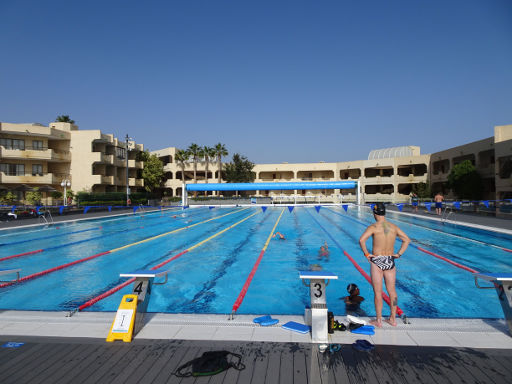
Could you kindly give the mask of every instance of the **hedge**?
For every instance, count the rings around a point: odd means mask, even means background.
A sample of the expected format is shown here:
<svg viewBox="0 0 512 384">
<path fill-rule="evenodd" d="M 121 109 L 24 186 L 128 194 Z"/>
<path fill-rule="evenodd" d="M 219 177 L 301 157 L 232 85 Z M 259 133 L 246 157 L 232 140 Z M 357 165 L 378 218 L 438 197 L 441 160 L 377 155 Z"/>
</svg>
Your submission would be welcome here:
<svg viewBox="0 0 512 384">
<path fill-rule="evenodd" d="M 76 196 L 79 204 L 86 205 L 126 205 L 126 193 L 124 192 L 93 193 L 83 192 L 78 192 Z M 129 195 L 133 205 L 134 204 L 143 204 L 147 202 L 148 198 L 150 199 L 152 197 L 144 192 L 135 192 Z"/>
</svg>

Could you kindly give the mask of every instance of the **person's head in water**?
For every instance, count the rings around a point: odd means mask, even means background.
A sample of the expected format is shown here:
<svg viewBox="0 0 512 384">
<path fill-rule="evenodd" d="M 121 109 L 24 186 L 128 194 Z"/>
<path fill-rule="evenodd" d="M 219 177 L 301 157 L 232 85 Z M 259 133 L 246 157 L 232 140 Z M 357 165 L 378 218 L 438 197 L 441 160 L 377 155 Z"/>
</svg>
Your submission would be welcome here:
<svg viewBox="0 0 512 384">
<path fill-rule="evenodd" d="M 373 213 L 376 220 L 379 218 L 377 217 L 384 217 L 385 215 L 386 209 L 384 204 L 382 203 L 376 203 L 373 207 Z"/>
<path fill-rule="evenodd" d="M 360 292 L 358 286 L 355 284 L 352 283 L 347 286 L 347 292 L 348 292 L 350 296 L 358 296 Z"/>
</svg>

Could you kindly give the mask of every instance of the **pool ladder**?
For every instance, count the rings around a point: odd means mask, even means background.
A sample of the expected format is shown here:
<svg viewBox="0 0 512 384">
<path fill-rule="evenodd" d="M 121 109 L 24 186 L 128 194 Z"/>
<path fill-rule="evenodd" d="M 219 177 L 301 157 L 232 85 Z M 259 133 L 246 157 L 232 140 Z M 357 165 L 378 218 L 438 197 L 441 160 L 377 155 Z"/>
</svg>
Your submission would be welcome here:
<svg viewBox="0 0 512 384">
<path fill-rule="evenodd" d="M 452 207 L 446 207 L 444 210 L 443 214 L 441 218 L 441 220 L 444 224 L 454 212 Z"/>
<path fill-rule="evenodd" d="M 53 218 L 50 211 L 48 211 L 44 210 L 46 211 L 41 215 L 39 216 L 39 220 L 41 223 L 48 224 L 53 224 L 54 222 Z"/>
<path fill-rule="evenodd" d="M 141 204 L 139 204 L 139 208 L 138 211 L 141 217 L 144 217 L 145 213 L 146 213 L 143 205 Z"/>
</svg>

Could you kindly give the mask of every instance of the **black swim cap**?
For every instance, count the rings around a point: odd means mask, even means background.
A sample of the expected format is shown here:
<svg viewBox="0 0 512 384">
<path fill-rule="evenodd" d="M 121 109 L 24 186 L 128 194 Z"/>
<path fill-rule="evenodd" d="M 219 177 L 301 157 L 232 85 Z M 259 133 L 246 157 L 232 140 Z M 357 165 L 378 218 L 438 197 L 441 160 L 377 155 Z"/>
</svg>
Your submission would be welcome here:
<svg viewBox="0 0 512 384">
<path fill-rule="evenodd" d="M 379 216 L 384 216 L 386 211 L 384 203 L 376 203 L 373 208 L 373 213 Z"/>
<path fill-rule="evenodd" d="M 355 284 L 352 283 L 347 286 L 347 291 L 350 295 L 351 294 L 359 287 Z"/>
</svg>

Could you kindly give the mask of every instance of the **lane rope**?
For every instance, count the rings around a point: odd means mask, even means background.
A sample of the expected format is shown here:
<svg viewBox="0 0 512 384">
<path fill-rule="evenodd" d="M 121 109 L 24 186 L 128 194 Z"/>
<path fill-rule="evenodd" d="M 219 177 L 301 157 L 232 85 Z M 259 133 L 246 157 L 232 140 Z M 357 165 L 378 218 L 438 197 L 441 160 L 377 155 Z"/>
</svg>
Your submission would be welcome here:
<svg viewBox="0 0 512 384">
<path fill-rule="evenodd" d="M 124 233 L 135 231 L 142 228 L 149 228 L 162 225 L 162 223 L 156 223 L 140 227 L 140 224 L 138 224 L 133 228 L 112 231 L 102 235 L 72 242 L 68 243 L 61 244 L 54 246 L 46 248 L 33 251 L 26 252 L 19 254 L 9 256 L 2 258 L 0 258 L 0 262 L 6 260 L 14 258 L 33 254 L 48 251 L 79 244 L 111 236 L 117 233 L 123 232 Z M 190 215 L 186 217 L 186 218 L 190 218 Z M 162 219 L 161 216 L 157 218 Z M 184 219 L 183 217 L 178 220 Z"/>
<path fill-rule="evenodd" d="M 152 270 L 156 270 L 196 248 L 202 245 L 220 235 L 228 230 L 233 228 L 252 217 L 261 212 L 258 211 L 233 224 L 226 228 L 186 249 L 166 260 L 150 268 Z M 113 294 L 123 288 L 135 281 L 135 278 L 131 278 L 126 281 L 108 290 L 93 298 L 79 306 L 77 310 L 80 311 L 91 306 L 101 300 L 112 295 Z"/>
<path fill-rule="evenodd" d="M 34 241 L 51 239 L 57 237 L 67 236 L 67 235 L 86 232 L 100 229 L 100 227 L 96 227 L 98 228 L 92 228 L 76 231 L 65 233 L 60 233 L 55 235 L 39 237 L 17 241 L 10 242 L 4 243 L 0 243 L 0 246 L 15 245 Z"/>
<path fill-rule="evenodd" d="M 198 225 L 230 215 L 236 213 L 249 209 L 248 207 L 244 209 L 240 210 L 223 215 L 200 222 L 187 226 L 183 227 L 155 236 L 136 242 L 120 247 L 107 251 L 103 252 L 84 258 L 68 263 L 61 265 L 42 271 L 29 275 L 23 277 L 16 281 L 13 281 L 0 284 L 0 288 L 1 288 L 16 284 L 60 270 L 83 262 L 91 260 L 104 255 L 113 253 L 133 246 L 147 242 L 152 240 L 188 229 Z"/>
<path fill-rule="evenodd" d="M 264 254 L 270 242 L 280 220 L 285 210 L 284 208 L 283 208 L 266 241 L 259 255 L 240 292 L 234 304 L 233 303 L 231 318 L 236 312 L 242 303 L 254 276 L 258 268 Z"/>
</svg>

